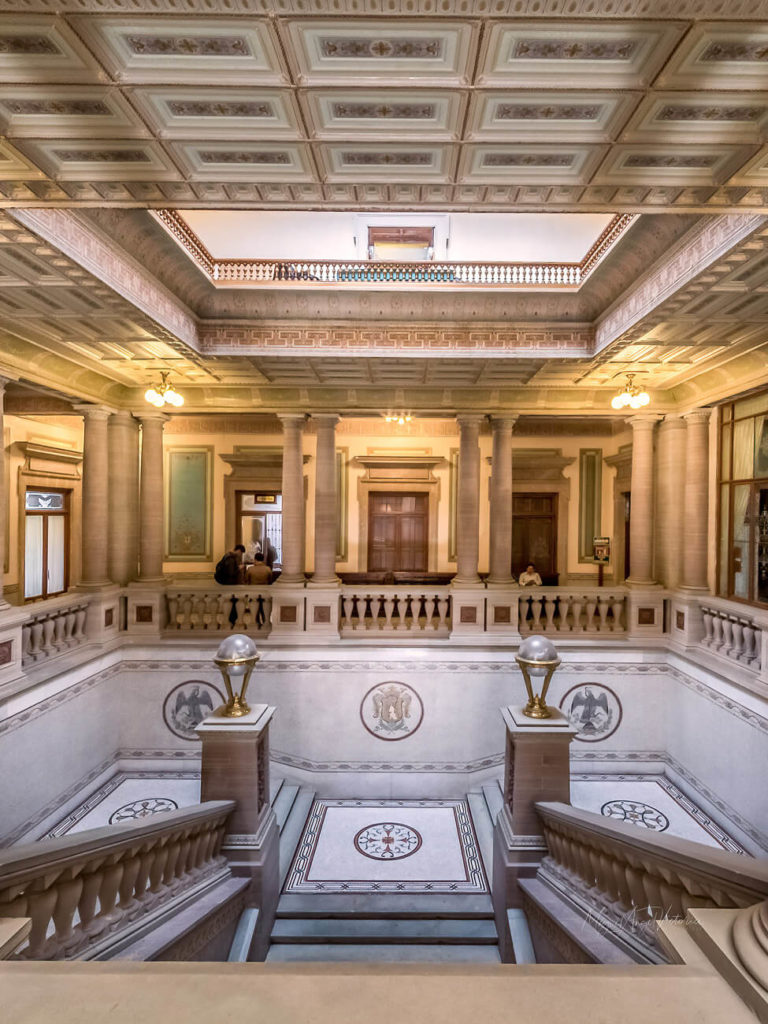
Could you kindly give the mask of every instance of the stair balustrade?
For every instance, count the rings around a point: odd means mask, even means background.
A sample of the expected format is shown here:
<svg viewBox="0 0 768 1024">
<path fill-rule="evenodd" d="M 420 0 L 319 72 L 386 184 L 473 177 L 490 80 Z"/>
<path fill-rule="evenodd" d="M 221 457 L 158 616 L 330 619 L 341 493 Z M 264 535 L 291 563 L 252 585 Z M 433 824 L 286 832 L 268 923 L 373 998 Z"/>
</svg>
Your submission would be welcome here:
<svg viewBox="0 0 768 1024">
<path fill-rule="evenodd" d="M 708 598 L 700 603 L 704 626 L 704 635 L 701 640 L 702 646 L 714 654 L 735 661 L 756 672 L 761 672 L 763 668 L 762 659 L 763 633 L 768 630 L 768 620 L 762 622 L 755 616 L 747 612 L 734 603 Z"/>
<path fill-rule="evenodd" d="M 30 606 L 29 618 L 22 625 L 22 665 L 26 667 L 34 663 L 46 660 L 87 642 L 87 614 L 89 599 L 80 595 L 74 599 L 70 594 L 57 598 L 53 598 Z"/>
<path fill-rule="evenodd" d="M 118 932 L 134 933 L 146 916 L 207 881 L 229 873 L 226 859 L 220 853 L 226 822 L 235 806 L 233 800 L 203 803 L 187 809 L 156 814 L 137 823 L 112 825 L 58 838 L 0 850 L 0 918 L 31 918 L 32 924 L 28 940 L 11 959 L 30 960 L 88 958 Z"/>
</svg>

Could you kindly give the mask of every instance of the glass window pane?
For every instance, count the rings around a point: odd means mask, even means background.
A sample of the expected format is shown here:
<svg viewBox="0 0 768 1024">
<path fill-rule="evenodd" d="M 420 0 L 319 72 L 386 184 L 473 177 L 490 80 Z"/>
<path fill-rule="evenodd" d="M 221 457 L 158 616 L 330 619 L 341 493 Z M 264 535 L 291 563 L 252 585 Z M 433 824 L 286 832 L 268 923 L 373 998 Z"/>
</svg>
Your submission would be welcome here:
<svg viewBox="0 0 768 1024">
<path fill-rule="evenodd" d="M 755 467 L 754 474 L 756 478 L 768 477 L 768 416 L 760 416 L 755 418 Z"/>
<path fill-rule="evenodd" d="M 747 599 L 749 595 L 749 576 L 750 554 L 749 550 L 750 530 L 750 497 L 751 485 L 743 484 L 734 486 L 733 515 L 733 536 L 732 553 L 733 575 L 733 596 Z"/>
<path fill-rule="evenodd" d="M 48 521 L 48 565 L 47 594 L 49 595 L 62 592 L 65 588 L 65 516 L 51 516 Z"/>
<path fill-rule="evenodd" d="M 730 467 L 731 457 L 731 432 L 732 428 L 729 423 L 728 425 L 723 426 L 721 434 L 721 480 L 727 480 L 731 479 Z"/>
<path fill-rule="evenodd" d="M 761 413 L 768 413 L 768 391 L 761 394 L 749 397 L 741 400 L 734 403 L 734 414 L 735 418 L 739 418 Z"/>
<path fill-rule="evenodd" d="M 27 516 L 25 524 L 25 585 L 24 594 L 25 598 L 32 598 L 41 596 L 43 592 L 43 536 L 44 520 L 42 516 Z"/>
<path fill-rule="evenodd" d="M 762 488 L 758 491 L 757 500 L 758 507 L 757 528 L 757 600 L 768 603 L 768 488 Z"/>
<path fill-rule="evenodd" d="M 734 423 L 733 470 L 732 479 L 753 479 L 754 451 L 754 421 L 750 419 Z"/>
<path fill-rule="evenodd" d="M 731 545 L 730 540 L 729 505 L 730 488 L 727 484 L 721 487 L 720 526 L 720 571 L 719 594 L 728 595 L 728 556 Z"/>
<path fill-rule="evenodd" d="M 26 509 L 31 510 L 39 510 L 62 511 L 64 508 L 64 494 L 55 492 L 33 491 L 27 491 L 26 496 Z"/>
</svg>

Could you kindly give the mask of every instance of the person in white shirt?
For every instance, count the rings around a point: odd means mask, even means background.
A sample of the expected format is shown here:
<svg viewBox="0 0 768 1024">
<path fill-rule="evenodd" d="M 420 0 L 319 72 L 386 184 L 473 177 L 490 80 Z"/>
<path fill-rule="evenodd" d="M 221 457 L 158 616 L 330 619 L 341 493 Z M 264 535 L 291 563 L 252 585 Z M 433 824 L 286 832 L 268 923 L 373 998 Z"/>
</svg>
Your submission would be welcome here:
<svg viewBox="0 0 768 1024">
<path fill-rule="evenodd" d="M 542 580 L 533 563 L 529 563 L 526 568 L 525 572 L 521 573 L 518 581 L 520 586 L 537 585 L 542 585 Z"/>
</svg>

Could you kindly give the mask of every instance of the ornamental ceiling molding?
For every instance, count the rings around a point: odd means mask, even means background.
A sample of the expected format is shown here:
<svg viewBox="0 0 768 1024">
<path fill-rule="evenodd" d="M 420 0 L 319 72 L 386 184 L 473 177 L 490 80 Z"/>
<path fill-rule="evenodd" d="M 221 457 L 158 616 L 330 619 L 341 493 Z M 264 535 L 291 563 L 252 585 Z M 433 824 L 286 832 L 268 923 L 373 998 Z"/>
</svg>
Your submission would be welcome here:
<svg viewBox="0 0 768 1024">
<path fill-rule="evenodd" d="M 37 209 L 9 209 L 8 215 L 73 260 L 95 278 L 103 283 L 164 329 L 195 351 L 199 351 L 196 318 L 137 261 L 100 232 L 73 212 L 60 209 Z"/>
<path fill-rule="evenodd" d="M 716 217 L 692 228 L 669 253 L 652 268 L 639 282 L 599 319 L 595 333 L 594 353 L 598 355 L 643 319 L 658 310 L 660 306 L 692 281 L 720 258 L 724 256 L 768 222 L 768 217 L 762 214 L 741 214 Z"/>
<path fill-rule="evenodd" d="M 430 357 L 472 355 L 505 356 L 529 353 L 541 358 L 584 358 L 592 354 L 594 342 L 593 329 L 588 325 L 538 324 L 534 327 L 508 325 L 443 325 L 425 323 L 412 326 L 379 324 L 376 328 L 352 324 L 320 325 L 316 323 L 285 325 L 214 323 L 205 320 L 200 327 L 200 351 L 206 355 L 290 355 L 305 354 L 315 356 L 347 354 L 366 356 L 420 355 Z"/>
<path fill-rule="evenodd" d="M 561 0 L 476 0 L 472 6 L 472 16 L 480 20 L 505 17 L 571 20 L 575 18 L 594 20 L 616 17 L 616 0 L 570 0 L 565 14 Z M 346 0 L 312 0 L 313 15 L 352 15 L 399 16 L 434 15 L 438 6 L 434 0 Z M 641 17 L 647 19 L 666 20 L 723 18 L 724 6 L 721 0 L 677 0 L 676 4 L 665 0 L 631 0 L 620 7 L 623 18 Z M 306 0 L 229 0 L 226 12 L 231 15 L 307 16 Z M 178 0 L 99 0 L 99 13 L 135 15 L 143 13 L 179 15 Z M 724 12 L 731 22 L 768 19 L 768 0 L 729 0 Z M 83 0 L 25 0 L 24 13 L 83 14 Z M 207 0 L 185 0 L 183 13 L 200 17 L 220 17 L 222 13 Z M 467 0 L 440 0 L 439 15 L 467 15 Z M 0 0 L 0 11 L 19 14 L 19 0 Z"/>
</svg>

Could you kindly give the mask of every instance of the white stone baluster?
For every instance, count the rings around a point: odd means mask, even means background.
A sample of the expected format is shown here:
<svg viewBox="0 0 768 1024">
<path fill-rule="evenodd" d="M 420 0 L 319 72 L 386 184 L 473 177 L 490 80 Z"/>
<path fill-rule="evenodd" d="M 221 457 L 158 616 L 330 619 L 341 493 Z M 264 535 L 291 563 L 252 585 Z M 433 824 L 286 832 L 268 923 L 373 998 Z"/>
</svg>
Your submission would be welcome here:
<svg viewBox="0 0 768 1024">
<path fill-rule="evenodd" d="M 542 607 L 542 599 L 539 595 L 532 598 L 531 603 L 533 618 L 532 629 L 537 633 L 540 629 L 540 622 Z"/>
<path fill-rule="evenodd" d="M 387 631 L 392 629 L 392 619 L 395 602 L 393 596 L 387 593 L 384 597 L 385 618 L 384 627 Z"/>
<path fill-rule="evenodd" d="M 742 620 L 734 617 L 730 619 L 732 631 L 732 648 L 728 653 L 729 657 L 740 660 L 744 649 L 744 640 Z"/>
<path fill-rule="evenodd" d="M 743 620 L 744 648 L 740 659 L 750 666 L 756 659 L 756 655 L 757 639 L 758 633 L 753 624 L 749 621 Z"/>
<path fill-rule="evenodd" d="M 87 606 L 81 605 L 76 610 L 76 621 L 74 635 L 75 640 L 79 644 L 83 642 L 86 638 L 85 630 L 87 614 Z"/>
<path fill-rule="evenodd" d="M 55 651 L 53 642 L 55 623 L 53 616 L 47 616 L 43 621 L 43 634 L 41 643 L 42 653 L 46 656 L 52 655 Z"/>
<path fill-rule="evenodd" d="M 723 622 L 718 613 L 714 610 L 713 615 L 713 633 L 712 648 L 715 650 L 719 650 L 722 646 L 724 641 L 723 632 Z"/>
<path fill-rule="evenodd" d="M 586 631 L 591 632 L 596 631 L 595 617 L 595 613 L 597 605 L 597 601 L 595 597 L 589 594 L 586 598 Z"/>
<path fill-rule="evenodd" d="M 720 652 L 728 656 L 733 646 L 733 624 L 731 618 L 724 614 L 721 619 L 723 638 L 723 644 Z"/>
<path fill-rule="evenodd" d="M 624 607 L 624 598 L 623 597 L 615 597 L 611 598 L 611 609 L 613 617 L 612 630 L 616 632 L 623 631 L 622 618 L 622 614 Z"/>
<path fill-rule="evenodd" d="M 548 595 L 544 598 L 544 608 L 546 620 L 545 627 L 545 631 L 550 632 L 554 631 L 554 618 L 556 606 L 554 598 Z"/>
<path fill-rule="evenodd" d="M 447 596 L 440 595 L 437 600 L 438 614 L 436 628 L 439 629 L 446 628 L 449 608 L 449 600 Z"/>
<path fill-rule="evenodd" d="M 708 608 L 702 606 L 701 610 L 702 612 L 705 634 L 701 641 L 704 646 L 711 647 L 713 642 L 713 612 Z"/>
<path fill-rule="evenodd" d="M 610 605 L 610 597 L 601 595 L 598 595 L 598 609 L 600 622 L 599 625 L 600 632 L 608 632 L 607 618 Z"/>
<path fill-rule="evenodd" d="M 566 632 L 570 630 L 570 625 L 568 620 L 571 604 L 571 599 L 569 595 L 560 595 L 558 603 L 559 607 L 558 630 L 562 632 Z"/>
<path fill-rule="evenodd" d="M 572 632 L 583 632 L 583 627 L 581 621 L 581 613 L 583 605 L 583 598 L 578 595 L 574 595 L 571 602 L 572 618 Z"/>
</svg>

